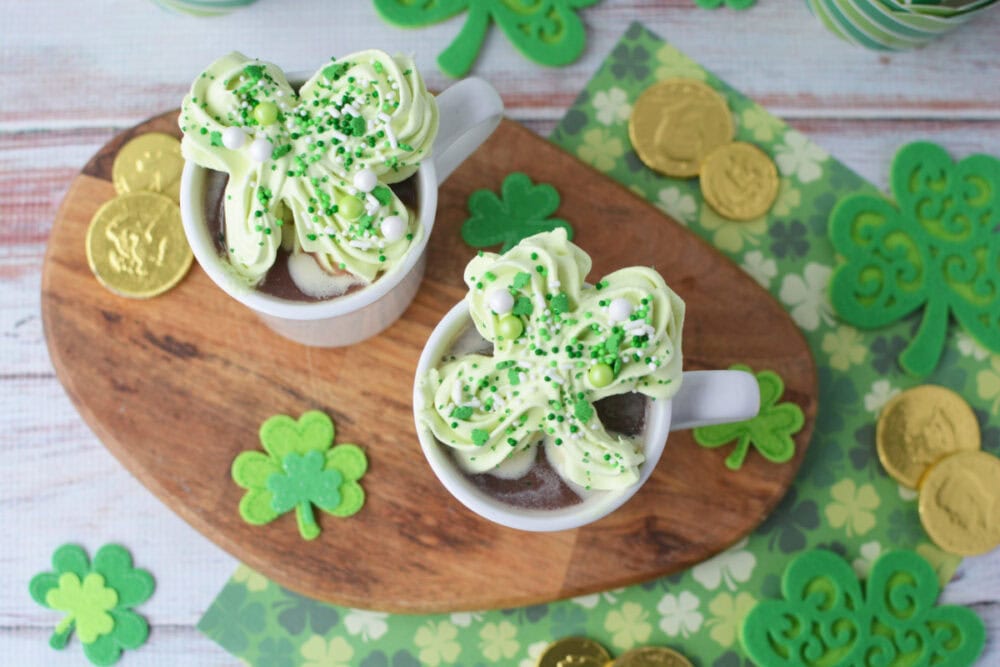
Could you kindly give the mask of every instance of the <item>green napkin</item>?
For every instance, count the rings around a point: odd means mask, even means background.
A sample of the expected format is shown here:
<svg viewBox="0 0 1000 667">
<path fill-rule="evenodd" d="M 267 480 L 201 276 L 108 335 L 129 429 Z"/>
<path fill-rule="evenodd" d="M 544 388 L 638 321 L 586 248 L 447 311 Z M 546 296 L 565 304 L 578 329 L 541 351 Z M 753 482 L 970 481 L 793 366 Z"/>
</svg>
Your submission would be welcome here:
<svg viewBox="0 0 1000 667">
<path fill-rule="evenodd" d="M 615 655 L 637 645 L 654 644 L 676 647 L 701 667 L 734 667 L 747 664 L 736 638 L 741 619 L 759 598 L 779 596 L 780 575 L 794 553 L 821 546 L 846 556 L 862 574 L 881 552 L 894 547 L 915 549 L 933 564 L 942 580 L 948 580 L 959 562 L 931 545 L 919 524 L 914 493 L 901 488 L 882 471 L 874 447 L 875 415 L 895 392 L 915 384 L 895 362 L 919 321 L 915 317 L 879 331 L 865 333 L 835 321 L 825 289 L 836 260 L 825 230 L 830 210 L 841 195 L 876 190 L 802 134 L 775 117 L 638 24 L 633 23 L 571 107 L 551 137 L 552 141 L 653 203 L 717 247 L 768 289 L 789 311 L 807 337 L 819 368 L 820 406 L 814 438 L 796 483 L 770 518 L 748 540 L 685 573 L 620 590 L 524 608 L 427 616 L 392 615 L 321 604 L 291 593 L 241 566 L 199 623 L 200 629 L 236 656 L 258 665 L 387 667 L 503 665 L 530 667 L 548 642 L 567 635 L 585 635 L 600 641 Z M 697 182 L 669 179 L 649 171 L 630 148 L 626 126 L 632 102 L 655 80 L 679 76 L 704 80 L 726 97 L 738 126 L 737 139 L 757 144 L 774 158 L 782 178 L 780 194 L 768 216 L 748 222 L 724 221 L 702 202 Z M 1000 428 L 987 426 L 987 418 L 1000 412 L 1000 356 L 990 357 L 960 332 L 952 331 L 940 366 L 927 381 L 951 387 L 971 401 L 983 425 L 985 448 L 1000 453 Z M 719 475 L 738 474 L 720 465 Z"/>
</svg>

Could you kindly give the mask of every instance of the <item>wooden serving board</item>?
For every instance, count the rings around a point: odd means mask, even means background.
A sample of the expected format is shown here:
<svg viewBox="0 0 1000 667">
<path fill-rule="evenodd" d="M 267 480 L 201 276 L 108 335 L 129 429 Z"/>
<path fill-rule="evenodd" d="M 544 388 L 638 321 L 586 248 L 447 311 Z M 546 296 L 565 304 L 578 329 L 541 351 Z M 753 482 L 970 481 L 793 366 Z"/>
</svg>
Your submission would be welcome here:
<svg viewBox="0 0 1000 667">
<path fill-rule="evenodd" d="M 103 289 L 89 272 L 84 249 L 85 232 L 96 209 L 115 194 L 110 178 L 114 156 L 127 139 L 149 130 L 177 134 L 176 111 L 161 115 L 115 138 L 93 157 L 72 184 L 54 222 L 43 269 L 42 310 L 49 351 L 57 374 L 85 420 L 122 464 L 185 520 L 242 561 L 286 587 L 333 603 L 396 612 L 423 613 L 526 605 L 628 585 L 689 567 L 731 545 L 759 524 L 783 496 L 804 457 L 818 407 L 815 368 L 806 342 L 780 305 L 742 271 L 688 231 L 628 191 L 512 121 L 504 121 L 494 136 L 451 177 L 441 192 L 423 285 L 404 317 L 378 337 L 347 349 L 311 349 L 283 340 L 215 286 L 196 264 L 176 289 L 146 302 L 121 298 Z M 652 478 L 626 505 L 605 519 L 584 528 L 552 534 L 527 533 L 497 526 L 468 511 L 446 492 L 426 464 L 415 436 L 411 402 L 413 376 L 422 345 L 441 316 L 464 295 L 462 270 L 473 252 L 459 238 L 469 193 L 482 187 L 496 190 L 512 170 L 555 185 L 563 199 L 558 215 L 574 224 L 577 242 L 594 257 L 592 280 L 624 265 L 653 265 L 688 304 L 683 346 L 686 369 L 719 369 L 740 362 L 779 373 L 786 382 L 786 399 L 801 405 L 807 418 L 792 462 L 775 466 L 752 452 L 742 470 L 732 473 L 722 463 L 729 449 L 709 450 L 696 446 L 689 432 L 674 433 Z M 313 542 L 301 540 L 291 513 L 262 528 L 245 524 L 236 510 L 243 491 L 230 478 L 230 464 L 240 451 L 259 448 L 258 425 L 274 413 L 297 415 L 311 408 L 325 411 L 335 419 L 338 440 L 366 447 L 371 467 L 363 482 L 368 502 L 357 516 L 341 520 L 318 513 L 324 532 Z"/>
</svg>

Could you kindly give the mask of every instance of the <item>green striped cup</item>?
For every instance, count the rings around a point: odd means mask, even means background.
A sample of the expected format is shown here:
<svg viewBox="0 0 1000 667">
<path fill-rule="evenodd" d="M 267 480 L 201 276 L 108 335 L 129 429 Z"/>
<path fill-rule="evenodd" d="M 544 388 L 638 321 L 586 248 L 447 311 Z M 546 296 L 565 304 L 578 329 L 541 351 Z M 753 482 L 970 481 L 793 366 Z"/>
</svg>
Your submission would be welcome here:
<svg viewBox="0 0 1000 667">
<path fill-rule="evenodd" d="M 922 4 L 906 0 L 804 0 L 811 11 L 830 31 L 849 42 L 872 49 L 881 50 L 904 50 L 921 46 L 973 18 L 977 12 L 994 4 L 998 0 L 973 0 L 936 4 Z"/>
</svg>

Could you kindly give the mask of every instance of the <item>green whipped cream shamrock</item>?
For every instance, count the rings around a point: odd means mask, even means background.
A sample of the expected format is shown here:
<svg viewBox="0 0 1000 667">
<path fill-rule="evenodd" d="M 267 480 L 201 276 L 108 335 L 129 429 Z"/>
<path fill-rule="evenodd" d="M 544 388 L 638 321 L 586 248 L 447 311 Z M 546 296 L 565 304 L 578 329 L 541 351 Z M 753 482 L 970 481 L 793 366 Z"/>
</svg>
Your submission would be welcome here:
<svg viewBox="0 0 1000 667">
<path fill-rule="evenodd" d="M 793 437 L 804 426 L 804 413 L 797 404 L 790 402 L 777 403 L 784 393 L 784 382 L 774 371 L 765 370 L 755 374 L 760 390 L 760 410 L 756 417 L 743 421 L 696 428 L 693 432 L 696 442 L 703 447 L 716 448 L 735 441 L 736 445 L 732 452 L 725 460 L 726 466 L 733 471 L 741 468 L 752 444 L 767 460 L 776 463 L 788 462 L 795 454 L 795 443 Z M 737 364 L 730 369 L 754 372 L 747 365 Z"/>
<path fill-rule="evenodd" d="M 134 568 L 130 552 L 118 545 L 111 544 L 100 547 L 91 563 L 83 549 L 75 545 L 64 545 L 54 552 L 52 560 L 54 571 L 40 573 L 31 580 L 28 591 L 38 604 L 64 613 L 49 642 L 53 649 L 65 648 L 71 633 L 75 630 L 88 659 L 95 665 L 111 665 L 118 661 L 123 650 L 139 648 L 146 640 L 149 631 L 147 621 L 130 609 L 146 601 L 155 589 L 154 579 L 147 571 Z"/>
<path fill-rule="evenodd" d="M 1000 353 L 1000 233 L 1000 160 L 988 155 L 973 155 L 955 163 L 943 148 L 925 141 L 905 145 L 894 158 L 891 173 L 891 189 L 897 203 L 865 194 L 852 195 L 840 201 L 831 214 L 829 233 L 835 249 L 846 261 L 836 268 L 829 285 L 831 302 L 841 319 L 866 330 L 887 325 L 920 310 L 924 311 L 919 328 L 899 358 L 900 366 L 912 375 L 923 377 L 935 370 L 944 349 L 950 316 L 955 318 L 979 344 L 994 353 Z"/>
<path fill-rule="evenodd" d="M 972 667 L 983 650 L 986 630 L 981 619 L 968 608 L 946 605 L 936 606 L 940 586 L 932 565 L 912 551 L 891 551 L 880 557 L 872 566 L 864 591 L 852 568 L 843 558 L 828 550 L 813 550 L 797 556 L 784 572 L 781 584 L 784 600 L 763 600 L 745 616 L 741 634 L 743 648 L 755 664 L 769 667 L 798 665 L 852 667 L 883 665 L 887 667 Z"/>
<path fill-rule="evenodd" d="M 438 110 L 410 59 L 370 50 L 332 60 L 295 91 L 277 66 L 234 53 L 217 60 L 198 76 L 184 100 L 180 116 L 183 156 L 196 164 L 229 174 L 225 195 L 225 240 L 232 269 L 249 284 L 259 283 L 275 260 L 279 247 L 311 253 L 325 270 L 333 274 L 347 272 L 366 284 L 397 264 L 421 233 L 420 225 L 388 186 L 413 174 L 431 149 L 438 127 Z"/>
<path fill-rule="evenodd" d="M 297 421 L 286 415 L 274 415 L 262 424 L 259 435 L 266 454 L 256 451 L 243 451 L 232 463 L 232 477 L 239 486 L 248 490 L 239 504 L 240 515 L 250 524 L 262 525 L 272 521 L 282 514 L 295 510 L 298 527 L 303 538 L 310 541 L 321 533 L 313 511 L 314 505 L 330 515 L 341 517 L 351 516 L 360 510 L 365 500 L 365 494 L 358 481 L 367 470 L 367 457 L 357 445 L 343 444 L 332 447 L 335 431 L 333 421 L 320 411 L 307 411 Z"/>
<path fill-rule="evenodd" d="M 436 0 L 432 2 L 415 2 L 411 0 L 374 0 L 375 8 L 385 20 L 403 27 L 415 27 L 437 23 L 467 11 L 465 24 L 457 37 L 438 57 L 438 64 L 442 71 L 452 77 L 460 77 L 467 73 L 477 58 L 491 21 L 495 21 L 519 51 L 526 57 L 543 65 L 558 66 L 569 64 L 578 58 L 585 46 L 586 34 L 584 26 L 576 11 L 581 8 L 595 4 L 600 0 Z"/>
<path fill-rule="evenodd" d="M 544 439 L 547 456 L 563 478 L 587 490 L 623 489 L 637 482 L 644 455 L 639 443 L 606 432 L 593 406 L 595 400 L 634 391 L 652 398 L 670 398 L 680 389 L 684 304 L 654 269 L 640 267 L 625 268 L 608 275 L 592 286 L 583 283 L 592 265 L 588 255 L 569 241 L 562 228 L 527 238 L 505 254 L 481 253 L 466 266 L 467 300 L 472 321 L 481 336 L 493 345 L 493 356 L 469 354 L 444 362 L 421 381 L 424 405 L 419 415 L 441 443 L 453 448 L 460 463 L 472 473 L 487 472 L 516 457 L 534 458 L 536 445 Z"/>
</svg>

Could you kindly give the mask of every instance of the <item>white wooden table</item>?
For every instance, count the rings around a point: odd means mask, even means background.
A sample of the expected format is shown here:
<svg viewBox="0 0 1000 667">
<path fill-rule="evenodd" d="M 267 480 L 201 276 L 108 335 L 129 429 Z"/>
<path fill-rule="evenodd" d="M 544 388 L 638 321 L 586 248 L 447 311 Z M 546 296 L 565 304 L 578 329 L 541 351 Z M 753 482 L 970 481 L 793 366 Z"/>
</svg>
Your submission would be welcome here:
<svg viewBox="0 0 1000 667">
<path fill-rule="evenodd" d="M 15 666 L 85 664 L 77 642 L 63 655 L 47 647 L 53 616 L 30 601 L 26 583 L 46 566 L 55 547 L 70 539 L 92 550 L 112 539 L 127 544 L 158 580 L 156 596 L 141 608 L 155 629 L 147 646 L 127 656 L 127 665 L 223 665 L 236 661 L 194 629 L 195 624 L 237 562 L 180 520 L 127 473 L 100 444 L 70 404 L 52 370 L 44 341 L 39 305 L 42 258 L 51 221 L 71 179 L 92 154 L 116 132 L 158 112 L 177 106 L 194 74 L 227 49 L 237 49 L 293 69 L 312 69 L 329 57 L 372 46 L 414 53 L 432 88 L 448 83 L 434 68 L 434 56 L 459 31 L 457 22 L 417 31 L 404 31 L 381 24 L 367 0 L 266 0 L 222 18 L 200 19 L 167 13 L 143 0 L 2 0 L 0 16 L 0 451 L 7 468 L 0 485 L 0 662 Z M 639 19 L 687 53 L 808 134 L 865 177 L 884 187 L 890 158 L 899 144 L 920 138 L 938 141 L 959 156 L 975 151 L 1000 152 L 1000 8 L 921 52 L 891 55 L 868 52 L 846 45 L 824 31 L 799 1 L 765 0 L 747 13 L 697 10 L 692 0 L 608 1 L 582 12 L 589 27 L 589 49 L 573 67 L 551 71 L 526 64 L 499 33 L 489 36 L 476 71 L 499 87 L 512 117 L 546 135 L 630 22 Z M 992 639 L 981 665 L 1000 665 L 1000 550 L 966 562 L 944 595 L 948 602 L 971 605 L 986 619 Z"/>
</svg>

